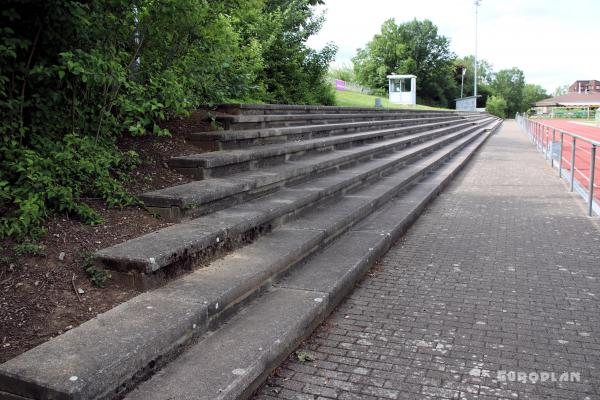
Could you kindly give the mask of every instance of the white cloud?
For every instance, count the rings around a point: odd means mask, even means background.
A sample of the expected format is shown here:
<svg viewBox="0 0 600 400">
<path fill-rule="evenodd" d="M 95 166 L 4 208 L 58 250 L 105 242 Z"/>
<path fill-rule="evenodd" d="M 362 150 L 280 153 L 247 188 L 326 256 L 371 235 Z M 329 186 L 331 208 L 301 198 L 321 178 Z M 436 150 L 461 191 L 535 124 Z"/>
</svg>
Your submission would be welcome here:
<svg viewBox="0 0 600 400">
<path fill-rule="evenodd" d="M 598 17 L 600 13 L 600 0 L 551 1 L 545 0 L 482 0 L 479 10 L 479 56 L 491 62 L 495 70 L 516 66 L 524 71 L 528 82 L 542 85 L 550 92 L 560 85 L 569 84 L 578 79 L 600 79 L 600 39 Z M 438 26 L 440 34 L 450 37 L 452 50 L 460 56 L 474 53 L 474 5 L 472 0 L 326 0 L 326 21 L 321 32 L 309 40 L 309 45 L 320 49 L 326 42 L 335 42 L 339 47 L 336 64 L 349 64 L 357 49 L 364 46 L 379 30 L 384 20 L 394 17 L 397 22 L 428 18 Z"/>
</svg>

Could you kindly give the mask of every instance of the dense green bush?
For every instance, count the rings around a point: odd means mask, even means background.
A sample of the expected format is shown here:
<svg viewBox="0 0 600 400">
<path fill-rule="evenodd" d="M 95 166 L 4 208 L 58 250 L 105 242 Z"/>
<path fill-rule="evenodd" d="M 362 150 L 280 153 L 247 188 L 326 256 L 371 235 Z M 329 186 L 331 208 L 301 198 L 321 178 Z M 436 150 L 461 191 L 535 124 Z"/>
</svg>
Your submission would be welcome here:
<svg viewBox="0 0 600 400">
<path fill-rule="evenodd" d="M 88 223 L 99 223 L 102 219 L 82 200 L 87 197 L 104 198 L 109 206 L 132 205 L 136 200 L 124 191 L 122 184 L 127 172 L 137 163 L 136 154 L 121 154 L 114 143 L 123 132 L 133 135 L 170 135 L 158 124 L 175 115 L 182 115 L 200 105 L 244 100 L 292 103 L 333 103 L 332 89 L 325 83 L 326 69 L 336 50 L 330 45 L 318 53 L 305 45 L 306 39 L 320 28 L 322 21 L 311 8 L 320 0 L 231 0 L 216 2 L 201 0 L 94 0 L 83 2 L 64 0 L 11 0 L 4 2 L 0 17 L 0 231 L 0 238 L 10 236 L 20 239 L 41 234 L 43 223 L 52 212 L 62 212 Z"/>
<path fill-rule="evenodd" d="M 506 101 L 503 97 L 497 96 L 492 96 L 488 98 L 486 105 L 486 111 L 491 114 L 497 116 L 501 118 L 506 118 L 506 115 L 508 106 Z"/>
</svg>

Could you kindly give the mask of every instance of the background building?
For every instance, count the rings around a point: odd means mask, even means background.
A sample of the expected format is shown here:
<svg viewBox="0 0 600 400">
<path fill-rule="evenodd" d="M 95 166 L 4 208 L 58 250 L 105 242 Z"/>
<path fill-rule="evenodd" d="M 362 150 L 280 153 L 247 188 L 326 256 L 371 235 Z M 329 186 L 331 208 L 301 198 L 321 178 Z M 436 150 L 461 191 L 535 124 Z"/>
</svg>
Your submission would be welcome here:
<svg viewBox="0 0 600 400">
<path fill-rule="evenodd" d="M 595 92 L 569 93 L 563 95 L 542 100 L 535 103 L 535 109 L 537 114 L 548 115 L 554 117 L 577 118 L 585 118 L 589 119 L 594 118 L 596 109 L 600 108 L 600 90 Z"/>
<path fill-rule="evenodd" d="M 578 80 L 572 84 L 568 89 L 569 93 L 591 93 L 593 92 L 600 93 L 600 80 Z"/>
</svg>

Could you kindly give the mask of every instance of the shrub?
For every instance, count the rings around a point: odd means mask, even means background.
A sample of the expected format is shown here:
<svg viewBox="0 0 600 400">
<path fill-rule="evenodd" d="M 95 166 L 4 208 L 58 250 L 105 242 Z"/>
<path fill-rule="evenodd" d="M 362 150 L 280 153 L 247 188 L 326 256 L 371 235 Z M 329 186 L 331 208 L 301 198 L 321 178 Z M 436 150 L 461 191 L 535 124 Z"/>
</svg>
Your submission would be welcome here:
<svg viewBox="0 0 600 400">
<path fill-rule="evenodd" d="M 503 97 L 497 96 L 492 96 L 488 98 L 486 105 L 486 111 L 491 114 L 497 116 L 501 118 L 506 118 L 507 102 Z"/>
</svg>

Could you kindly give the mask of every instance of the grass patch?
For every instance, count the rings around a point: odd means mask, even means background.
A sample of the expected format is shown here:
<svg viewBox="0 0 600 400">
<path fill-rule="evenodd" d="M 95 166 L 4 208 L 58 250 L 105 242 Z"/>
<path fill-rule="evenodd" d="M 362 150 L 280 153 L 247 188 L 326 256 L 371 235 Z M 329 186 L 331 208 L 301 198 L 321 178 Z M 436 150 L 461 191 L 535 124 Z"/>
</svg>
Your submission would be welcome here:
<svg viewBox="0 0 600 400">
<path fill-rule="evenodd" d="M 335 95 L 336 105 L 341 106 L 364 107 L 374 107 L 375 99 L 380 96 L 375 96 L 356 92 L 344 91 L 336 91 Z M 381 97 L 383 107 L 386 108 L 411 109 L 430 110 L 448 110 L 444 108 L 439 108 L 420 105 L 413 106 L 393 104 L 389 102 L 389 98 Z"/>
</svg>

